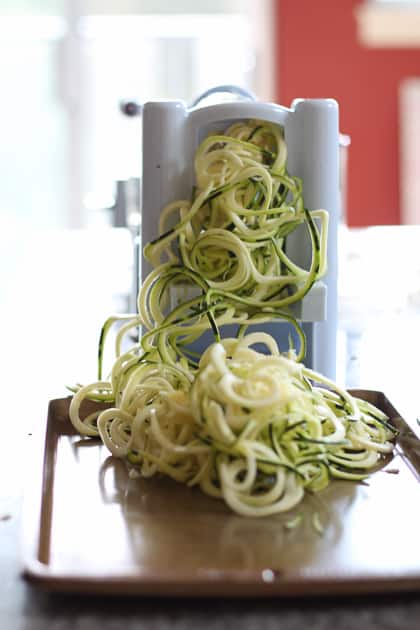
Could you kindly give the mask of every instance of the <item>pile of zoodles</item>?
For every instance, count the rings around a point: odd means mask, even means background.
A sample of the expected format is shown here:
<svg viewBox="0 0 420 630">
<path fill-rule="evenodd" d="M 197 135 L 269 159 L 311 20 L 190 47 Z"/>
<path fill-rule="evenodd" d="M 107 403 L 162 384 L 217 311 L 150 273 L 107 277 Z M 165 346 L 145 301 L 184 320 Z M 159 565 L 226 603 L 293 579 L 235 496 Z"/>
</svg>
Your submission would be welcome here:
<svg viewBox="0 0 420 630">
<path fill-rule="evenodd" d="M 70 420 L 82 435 L 99 436 L 114 456 L 124 458 L 133 470 L 145 478 L 160 473 L 226 501 L 232 510 L 242 515 L 263 516 L 289 510 L 301 501 L 306 490 L 318 491 L 326 487 L 332 478 L 360 480 L 376 465 L 383 454 L 391 452 L 394 430 L 383 413 L 365 401 L 358 400 L 332 382 L 304 366 L 305 338 L 299 325 L 290 313 L 290 305 L 301 300 L 326 270 L 327 214 L 325 210 L 307 210 L 303 203 L 301 180 L 286 173 L 286 147 L 282 129 L 268 122 L 250 121 L 233 124 L 224 134 L 211 135 L 200 144 L 195 157 L 195 187 L 189 200 L 176 201 L 164 208 L 160 216 L 159 236 L 144 247 L 144 254 L 154 268 L 144 282 L 138 297 L 138 314 L 113 316 L 104 323 L 99 342 L 97 382 L 75 388 L 70 407 Z M 263 332 L 249 332 L 249 328 L 275 319 L 288 321 L 295 329 L 300 347 L 280 351 L 274 339 Z M 295 229 L 306 230 L 312 258 L 308 270 L 300 266 L 287 254 L 287 238 Z M 108 378 L 102 378 L 104 345 L 111 326 L 118 321 L 119 328 L 115 338 L 116 358 Z M 109 408 L 81 418 L 80 405 L 85 398 L 109 404 Z M 196 349 L 201 337 L 211 329 L 215 339 L 201 355 Z M 223 325 L 236 324 L 236 337 L 223 338 Z M 127 342 L 141 326 L 141 339 L 127 348 Z"/>
</svg>

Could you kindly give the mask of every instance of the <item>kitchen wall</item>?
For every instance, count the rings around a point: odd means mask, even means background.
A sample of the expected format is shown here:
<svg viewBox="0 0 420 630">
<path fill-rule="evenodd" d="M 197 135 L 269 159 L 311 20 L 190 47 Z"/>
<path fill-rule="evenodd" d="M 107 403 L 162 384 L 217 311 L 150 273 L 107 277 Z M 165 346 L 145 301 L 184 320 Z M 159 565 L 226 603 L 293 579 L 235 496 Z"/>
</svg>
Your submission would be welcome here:
<svg viewBox="0 0 420 630">
<path fill-rule="evenodd" d="M 287 105 L 296 97 L 333 97 L 340 103 L 341 131 L 351 136 L 348 171 L 347 223 L 351 226 L 397 224 L 401 223 L 400 194 L 399 89 L 402 81 L 408 77 L 420 76 L 420 47 L 371 48 L 358 43 L 356 11 L 363 3 L 359 0 L 275 0 L 277 32 L 276 45 L 277 69 L 277 101 Z"/>
</svg>

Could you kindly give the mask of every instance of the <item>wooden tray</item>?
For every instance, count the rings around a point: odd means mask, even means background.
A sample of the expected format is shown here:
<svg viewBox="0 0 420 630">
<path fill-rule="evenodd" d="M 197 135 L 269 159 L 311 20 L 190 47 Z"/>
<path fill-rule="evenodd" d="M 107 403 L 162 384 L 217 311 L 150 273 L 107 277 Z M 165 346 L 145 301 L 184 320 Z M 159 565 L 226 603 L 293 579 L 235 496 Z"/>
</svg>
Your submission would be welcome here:
<svg viewBox="0 0 420 630">
<path fill-rule="evenodd" d="M 373 402 L 385 411 L 400 430 L 394 458 L 364 484 L 336 481 L 320 494 L 309 496 L 293 513 L 303 513 L 302 525 L 290 531 L 284 526 L 292 515 L 255 519 L 236 516 L 221 502 L 167 479 L 129 479 L 124 463 L 109 456 L 107 450 L 95 440 L 82 439 L 74 433 L 68 417 L 69 399 L 52 400 L 49 407 L 43 461 L 26 500 L 24 548 L 24 574 L 27 579 L 49 589 L 72 592 L 181 596 L 293 596 L 367 593 L 394 590 L 411 590 L 420 588 L 419 534 L 420 530 L 420 443 L 383 394 L 378 392 L 360 391 L 354 393 Z M 311 518 L 316 510 L 325 528 L 322 537 L 314 529 Z"/>
</svg>

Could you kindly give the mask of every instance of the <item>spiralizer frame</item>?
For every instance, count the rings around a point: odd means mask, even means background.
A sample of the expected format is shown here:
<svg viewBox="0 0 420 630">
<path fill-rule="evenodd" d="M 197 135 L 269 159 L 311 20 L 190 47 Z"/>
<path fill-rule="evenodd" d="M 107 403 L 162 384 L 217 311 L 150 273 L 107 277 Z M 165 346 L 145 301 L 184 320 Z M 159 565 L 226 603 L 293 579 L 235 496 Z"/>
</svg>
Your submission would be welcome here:
<svg viewBox="0 0 420 630">
<path fill-rule="evenodd" d="M 250 119 L 266 120 L 283 126 L 288 150 L 288 173 L 302 179 L 305 206 L 310 210 L 323 208 L 329 212 L 328 256 L 328 270 L 326 276 L 315 284 L 306 296 L 292 308 L 293 313 L 302 323 L 307 340 L 305 364 L 331 378 L 335 378 L 336 364 L 337 302 L 337 234 L 339 210 L 339 119 L 337 102 L 331 99 L 298 99 L 288 108 L 274 104 L 251 101 L 241 101 L 218 103 L 213 105 L 189 107 L 182 101 L 152 101 L 143 105 L 143 191 L 142 214 L 142 244 L 147 243 L 158 236 L 158 222 L 161 209 L 168 203 L 178 199 L 189 199 L 194 182 L 194 154 L 201 140 L 212 131 L 222 131 L 235 121 Z M 310 254 L 304 232 L 297 230 L 287 238 L 287 254 L 300 265 L 308 267 Z M 264 329 L 284 344 L 285 325 L 276 321 L 264 325 Z M 143 280 L 150 271 L 150 265 L 143 259 L 141 267 Z"/>
</svg>

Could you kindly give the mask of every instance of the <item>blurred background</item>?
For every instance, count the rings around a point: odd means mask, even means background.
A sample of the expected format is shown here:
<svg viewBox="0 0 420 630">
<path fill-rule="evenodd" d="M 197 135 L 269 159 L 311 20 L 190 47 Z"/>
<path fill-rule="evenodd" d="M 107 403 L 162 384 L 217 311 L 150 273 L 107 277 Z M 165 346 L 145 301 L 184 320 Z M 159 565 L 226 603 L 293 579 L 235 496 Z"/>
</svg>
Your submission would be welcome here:
<svg viewBox="0 0 420 630">
<path fill-rule="evenodd" d="M 122 115 L 120 101 L 134 100 L 140 103 L 155 98 L 180 98 L 189 102 L 201 92 L 216 84 L 235 83 L 253 91 L 259 99 L 289 105 L 295 97 L 334 97 L 340 102 L 341 131 L 351 138 L 346 181 L 345 222 L 350 226 L 418 223 L 420 186 L 417 175 L 419 131 L 420 5 L 414 0 L 319 0 L 315 10 L 313 0 L 73 0 L 0 0 L 0 58 L 3 95 L 0 118 L 2 183 L 0 189 L 0 224 L 28 228 L 81 227 L 112 219 L 105 209 L 113 206 L 117 180 L 141 175 L 141 119 Z"/>
<path fill-rule="evenodd" d="M 0 127 L 0 305 L 2 343 L 17 371 L 21 360 L 15 344 L 27 344 L 33 357 L 46 356 L 43 366 L 49 393 L 62 392 L 63 383 L 94 377 L 97 329 L 111 310 L 126 310 L 132 289 L 133 263 L 132 231 L 139 222 L 138 186 L 142 168 L 140 116 L 127 116 L 121 104 L 165 98 L 191 100 L 213 85 L 233 83 L 252 91 L 261 100 L 289 106 L 296 97 L 333 97 L 340 104 L 341 155 L 343 211 L 339 239 L 339 332 L 344 338 L 337 372 L 347 385 L 372 385 L 384 390 L 395 382 L 395 370 L 390 370 L 390 347 L 408 349 L 413 361 L 420 351 L 416 346 L 420 298 L 420 176 L 420 1 L 410 0 L 75 0 L 0 0 L 0 58 L 2 91 Z M 136 186 L 128 194 L 126 227 L 118 219 L 118 183 L 129 180 Z M 388 343 L 390 336 L 398 330 L 398 343 Z M 57 367 L 65 352 L 66 366 Z"/>
</svg>

